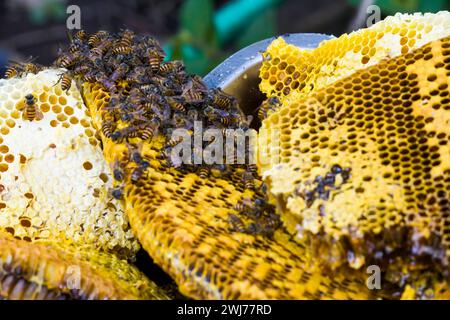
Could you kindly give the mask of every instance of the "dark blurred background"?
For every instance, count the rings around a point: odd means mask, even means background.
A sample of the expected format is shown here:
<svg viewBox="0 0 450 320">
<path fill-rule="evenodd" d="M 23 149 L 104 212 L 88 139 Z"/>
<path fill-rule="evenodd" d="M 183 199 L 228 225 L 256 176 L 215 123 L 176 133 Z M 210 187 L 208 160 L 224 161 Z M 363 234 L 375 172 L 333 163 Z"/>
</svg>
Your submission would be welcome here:
<svg viewBox="0 0 450 320">
<path fill-rule="evenodd" d="M 366 22 L 366 9 L 369 5 L 376 4 L 381 8 L 382 17 L 399 12 L 435 12 L 441 10 L 447 10 L 450 6 L 450 0 L 280 0 L 123 0 L 111 1 L 89 0 L 72 1 L 60 0 L 1 0 L 0 5 L 0 72 L 2 76 L 8 60 L 24 60 L 32 56 L 36 58 L 36 62 L 43 64 L 51 63 L 55 57 L 58 48 L 67 42 L 66 28 L 67 6 L 75 4 L 81 8 L 81 27 L 90 33 L 101 29 L 111 31 L 117 31 L 123 28 L 129 28 L 139 33 L 150 33 L 162 42 L 169 59 L 183 59 L 189 71 L 204 75 L 222 60 L 237 50 L 259 40 L 286 33 L 307 32 L 315 32 L 337 35 L 365 26 Z"/>
</svg>

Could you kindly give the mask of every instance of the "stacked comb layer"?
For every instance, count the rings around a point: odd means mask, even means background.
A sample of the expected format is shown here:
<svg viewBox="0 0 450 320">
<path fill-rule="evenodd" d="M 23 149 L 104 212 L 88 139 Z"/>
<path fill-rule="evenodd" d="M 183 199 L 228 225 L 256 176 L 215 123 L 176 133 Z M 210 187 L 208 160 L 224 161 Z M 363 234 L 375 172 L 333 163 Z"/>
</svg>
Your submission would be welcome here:
<svg viewBox="0 0 450 320">
<path fill-rule="evenodd" d="M 32 243 L 17 239 L 1 231 L 0 236 L 0 298 L 15 300 L 53 300 L 88 299 L 167 299 L 168 297 L 134 267 L 130 266 L 126 261 L 118 259 L 113 253 L 101 253 L 88 246 L 61 245 L 51 241 L 38 240 Z"/>
</svg>

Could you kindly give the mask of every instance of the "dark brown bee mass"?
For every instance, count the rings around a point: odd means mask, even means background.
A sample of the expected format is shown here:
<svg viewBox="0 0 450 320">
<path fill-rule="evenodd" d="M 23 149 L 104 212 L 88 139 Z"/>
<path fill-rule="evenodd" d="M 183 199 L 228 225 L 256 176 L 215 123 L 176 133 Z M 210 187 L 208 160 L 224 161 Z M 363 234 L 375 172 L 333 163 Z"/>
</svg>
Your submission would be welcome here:
<svg viewBox="0 0 450 320">
<path fill-rule="evenodd" d="M 147 35 L 138 35 L 129 30 L 124 30 L 116 34 L 100 31 L 89 37 L 83 30 L 73 36 L 67 48 L 61 52 L 55 62 L 55 66 L 66 68 L 67 72 L 62 77 L 64 87 L 69 88 L 68 79 L 74 77 L 78 85 L 84 82 L 95 82 L 103 86 L 110 95 L 107 118 L 101 129 L 105 137 L 117 142 L 126 142 L 128 146 L 129 161 L 133 163 L 133 169 L 126 173 L 132 183 L 137 184 L 150 164 L 141 156 L 136 156 L 137 146 L 131 143 L 129 139 L 145 141 L 159 134 L 165 135 L 167 143 L 160 156 L 166 158 L 166 169 L 174 168 L 194 172 L 206 180 L 213 171 L 226 175 L 230 175 L 232 164 L 224 164 L 227 156 L 223 154 L 223 163 L 194 165 L 195 149 L 192 153 L 192 164 L 174 163 L 170 158 L 171 150 L 177 143 L 172 137 L 173 129 L 184 128 L 192 133 L 195 121 L 200 121 L 204 130 L 214 128 L 223 132 L 227 129 L 249 129 L 249 121 L 238 107 L 236 99 L 219 89 L 209 89 L 199 76 L 188 74 L 185 70 L 183 63 L 179 61 L 164 62 L 164 53 L 157 40 Z M 248 207 L 240 213 L 248 217 L 255 217 L 255 223 L 245 228 L 245 232 L 269 234 L 278 226 L 278 220 L 261 222 L 259 216 L 264 212 L 270 212 L 269 217 L 275 214 L 272 206 L 251 204 L 251 211 Z M 245 181 L 245 188 L 255 189 L 255 164 L 240 164 L 234 166 L 245 169 L 239 176 Z M 118 165 L 113 169 L 115 180 L 120 182 L 124 180 L 123 165 Z M 123 190 L 119 186 L 111 192 L 115 198 L 122 198 Z M 264 201 L 265 194 L 261 192 L 257 201 Z M 231 218 L 230 223 L 235 225 L 236 219 Z M 118 121 L 125 125 L 118 128 Z M 203 147 L 207 146 L 209 142 L 204 142 Z M 223 141 L 225 150 L 226 137 Z"/>
</svg>

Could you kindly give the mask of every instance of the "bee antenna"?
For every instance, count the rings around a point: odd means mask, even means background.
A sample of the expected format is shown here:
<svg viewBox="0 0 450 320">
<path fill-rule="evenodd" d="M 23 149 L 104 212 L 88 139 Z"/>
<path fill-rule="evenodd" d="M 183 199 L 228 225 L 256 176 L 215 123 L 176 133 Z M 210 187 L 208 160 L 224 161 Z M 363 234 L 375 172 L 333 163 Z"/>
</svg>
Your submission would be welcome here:
<svg viewBox="0 0 450 320">
<path fill-rule="evenodd" d="M 73 41 L 73 36 L 69 30 L 66 30 L 66 35 L 68 40 L 71 42 Z"/>
</svg>

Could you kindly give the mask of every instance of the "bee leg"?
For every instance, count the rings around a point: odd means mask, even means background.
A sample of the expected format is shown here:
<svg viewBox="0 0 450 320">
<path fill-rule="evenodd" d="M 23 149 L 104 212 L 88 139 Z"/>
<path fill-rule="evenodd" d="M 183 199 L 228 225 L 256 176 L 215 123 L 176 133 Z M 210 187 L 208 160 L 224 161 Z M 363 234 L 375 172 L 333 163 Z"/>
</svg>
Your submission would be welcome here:
<svg viewBox="0 0 450 320">
<path fill-rule="evenodd" d="M 62 73 L 58 75 L 59 77 L 57 81 L 52 87 L 56 86 L 57 84 L 61 82 L 62 77 L 63 79 L 64 73 Z"/>
</svg>

